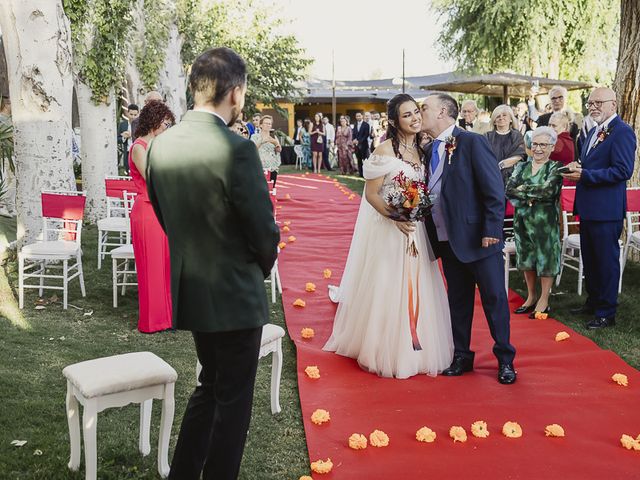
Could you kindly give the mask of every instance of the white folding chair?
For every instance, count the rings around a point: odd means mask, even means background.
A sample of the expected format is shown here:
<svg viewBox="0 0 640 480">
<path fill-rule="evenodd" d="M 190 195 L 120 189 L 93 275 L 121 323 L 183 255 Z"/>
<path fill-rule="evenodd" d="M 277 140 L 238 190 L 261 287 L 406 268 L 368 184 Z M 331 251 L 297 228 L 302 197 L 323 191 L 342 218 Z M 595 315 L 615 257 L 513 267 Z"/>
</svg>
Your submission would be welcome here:
<svg viewBox="0 0 640 480">
<path fill-rule="evenodd" d="M 269 323 L 263 326 L 261 341 L 261 346 L 258 357 L 260 359 L 272 353 L 272 364 L 270 396 L 272 415 L 281 412 L 279 396 L 279 392 L 281 380 L 283 354 L 282 349 L 282 339 L 285 335 L 284 329 L 280 326 Z M 196 385 L 201 386 L 199 378 L 202 366 L 197 359 L 196 370 Z"/>
<path fill-rule="evenodd" d="M 621 277 L 628 258 L 629 252 L 632 249 L 640 252 L 640 212 L 627 212 L 626 217 L 626 238 L 623 255 L 624 259 L 623 265 L 621 271 Z"/>
<path fill-rule="evenodd" d="M 277 258 L 271 270 L 270 276 L 264 280 L 265 284 L 270 284 L 272 303 L 276 303 L 276 289 L 282 296 L 282 288 L 278 268 Z M 270 173 L 266 170 L 264 173 L 273 207 L 273 211 L 274 219 L 276 219 L 276 214 L 277 210 L 276 207 L 277 201 L 275 189 L 270 180 Z M 278 247 L 277 251 L 279 255 L 280 250 Z"/>
<path fill-rule="evenodd" d="M 98 233 L 98 269 L 100 269 L 104 258 L 110 254 L 110 250 L 126 243 L 126 236 L 130 229 L 130 225 L 125 213 L 124 194 L 127 192 L 135 192 L 136 190 L 131 177 L 121 176 L 109 176 L 105 178 L 105 186 L 107 197 L 107 217 L 97 221 Z"/>
<path fill-rule="evenodd" d="M 294 151 L 296 155 L 295 169 L 299 169 L 302 170 L 303 168 L 304 157 L 302 145 L 295 145 L 294 147 Z"/>
<path fill-rule="evenodd" d="M 43 223 L 43 232 L 40 240 L 34 243 L 23 246 L 18 254 L 19 272 L 19 308 L 24 308 L 24 288 L 37 288 L 41 298 L 45 289 L 58 290 L 63 290 L 63 309 L 67 308 L 69 282 L 79 276 L 80 287 L 82 296 L 86 297 L 81 258 L 81 241 L 82 221 L 86 199 L 85 192 L 69 191 L 54 192 L 50 191 L 43 191 L 41 196 Z M 45 279 L 56 280 L 62 280 L 62 286 L 56 285 L 45 285 Z M 27 284 L 29 278 L 38 278 L 38 284 Z M 62 274 L 55 274 L 55 270 L 62 270 Z"/>
<path fill-rule="evenodd" d="M 504 273 L 505 287 L 508 296 L 509 286 L 509 272 L 517 271 L 517 267 L 511 263 L 511 259 L 516 253 L 516 249 L 514 235 L 514 221 L 513 217 L 514 213 L 514 207 L 508 202 L 505 214 L 503 230 L 504 240 L 503 254 L 504 262 Z"/>
<path fill-rule="evenodd" d="M 113 307 L 117 308 L 118 289 L 121 288 L 121 295 L 124 296 L 127 286 L 137 286 L 135 259 L 133 248 L 131 241 L 131 234 L 130 231 L 126 233 L 126 243 L 110 251 L 112 261 Z M 125 210 L 125 217 L 128 222 L 130 221 L 130 212 L 135 201 L 136 193 L 125 192 L 123 195 Z M 129 275 L 133 277 L 133 280 L 128 280 Z"/>
</svg>

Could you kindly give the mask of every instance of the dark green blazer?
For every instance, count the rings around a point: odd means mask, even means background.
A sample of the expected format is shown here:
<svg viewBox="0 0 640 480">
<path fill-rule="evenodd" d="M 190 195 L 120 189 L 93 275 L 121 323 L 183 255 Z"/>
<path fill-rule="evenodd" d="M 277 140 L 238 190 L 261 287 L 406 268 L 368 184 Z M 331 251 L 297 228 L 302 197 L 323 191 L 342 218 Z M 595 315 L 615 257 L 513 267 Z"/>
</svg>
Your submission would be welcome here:
<svg viewBox="0 0 640 480">
<path fill-rule="evenodd" d="M 268 322 L 268 306 L 264 283 L 276 259 L 279 230 L 274 222 L 273 209 L 255 144 L 230 131 L 221 119 L 207 112 L 188 111 L 180 123 L 154 139 L 148 148 L 147 175 L 148 194 L 159 221 L 168 236 L 171 262 L 171 282 L 174 328 L 202 332 L 229 331 L 259 327 Z"/>
</svg>

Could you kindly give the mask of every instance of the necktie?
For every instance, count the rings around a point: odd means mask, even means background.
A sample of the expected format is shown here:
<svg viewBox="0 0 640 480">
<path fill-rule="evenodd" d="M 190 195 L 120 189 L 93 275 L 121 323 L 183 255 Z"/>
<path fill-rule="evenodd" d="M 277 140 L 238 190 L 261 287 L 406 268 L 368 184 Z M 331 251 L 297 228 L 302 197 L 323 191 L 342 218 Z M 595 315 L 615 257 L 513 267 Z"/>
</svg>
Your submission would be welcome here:
<svg viewBox="0 0 640 480">
<path fill-rule="evenodd" d="M 433 143 L 430 163 L 432 172 L 435 173 L 436 170 L 440 161 L 438 151 L 439 145 L 443 142 L 440 140 L 436 139 Z"/>
</svg>

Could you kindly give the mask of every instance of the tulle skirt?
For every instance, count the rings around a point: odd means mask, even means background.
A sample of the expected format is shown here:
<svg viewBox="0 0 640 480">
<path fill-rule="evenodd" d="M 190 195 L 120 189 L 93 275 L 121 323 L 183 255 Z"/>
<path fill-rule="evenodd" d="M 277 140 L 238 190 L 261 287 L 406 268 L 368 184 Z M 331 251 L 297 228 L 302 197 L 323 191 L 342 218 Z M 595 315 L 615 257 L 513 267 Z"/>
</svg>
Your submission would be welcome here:
<svg viewBox="0 0 640 480">
<path fill-rule="evenodd" d="M 450 365 L 454 351 L 447 295 L 438 264 L 429 260 L 426 232 L 422 223 L 416 224 L 416 230 L 412 237 L 419 255 L 414 257 L 407 253 L 408 238 L 398 230 L 393 221 L 381 216 L 363 197 L 343 277 L 339 288 L 332 293 L 338 303 L 332 334 L 323 349 L 356 359 L 362 368 L 384 377 L 408 378 L 419 373 L 434 376 Z M 415 326 L 412 332 L 412 316 Z"/>
</svg>

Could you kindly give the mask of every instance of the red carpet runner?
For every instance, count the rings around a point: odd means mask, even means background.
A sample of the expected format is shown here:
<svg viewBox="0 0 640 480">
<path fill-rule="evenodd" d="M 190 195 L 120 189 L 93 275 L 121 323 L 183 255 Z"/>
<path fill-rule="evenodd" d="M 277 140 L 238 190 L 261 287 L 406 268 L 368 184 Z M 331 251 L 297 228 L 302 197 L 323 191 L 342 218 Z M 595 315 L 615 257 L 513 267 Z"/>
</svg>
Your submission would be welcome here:
<svg viewBox="0 0 640 480">
<path fill-rule="evenodd" d="M 640 435 L 640 373 L 623 362 L 620 358 L 554 320 L 530 320 L 523 316 L 512 316 L 512 340 L 518 351 L 515 364 L 520 377 L 514 386 L 501 386 L 496 380 L 497 364 L 491 352 L 492 343 L 480 304 L 476 304 L 472 349 L 476 351 L 475 372 L 457 378 L 417 376 L 407 380 L 384 379 L 361 370 L 354 360 L 320 350 L 331 332 L 335 307 L 327 298 L 327 284 L 339 284 L 361 197 L 349 198 L 326 177 L 282 175 L 278 179 L 278 221 L 290 221 L 290 231 L 282 234 L 284 242 L 291 234 L 297 238 L 281 252 L 279 267 L 284 290 L 283 301 L 288 330 L 297 347 L 298 382 L 310 460 L 332 458 L 333 472 L 313 477 L 331 479 L 563 479 L 615 479 L 640 478 L 640 451 L 626 450 L 620 446 L 621 434 Z M 355 432 L 368 436 L 376 428 L 390 436 L 390 446 L 356 451 L 348 448 L 348 437 Z M 506 421 L 519 422 L 525 434 L 519 439 L 506 438 L 500 431 Z M 486 420 L 491 436 L 482 440 L 471 435 L 470 424 L 477 420 Z M 426 425 L 437 433 L 436 442 L 428 444 L 415 441 L 415 431 Z M 465 443 L 454 443 L 447 433 L 452 425 L 464 426 L 470 439 Z M 309 420 L 317 407 L 330 411 L 331 421 L 318 427 Z M 545 437 L 545 426 L 556 422 L 565 429 L 565 438 Z M 318 365 L 322 378 L 313 381 L 303 373 L 307 365 Z M 615 385 L 610 376 L 617 372 L 628 375 L 629 387 Z M 316 336 L 308 341 L 301 338 L 301 328 L 312 327 Z M 572 336 L 564 342 L 555 342 L 555 333 L 564 330 Z M 315 293 L 304 292 L 307 281 L 317 284 Z M 518 306 L 520 299 L 512 292 L 510 296 L 511 308 Z M 305 309 L 291 305 L 299 297 L 307 303 Z M 332 269 L 332 278 L 323 279 L 323 269 Z"/>
</svg>

